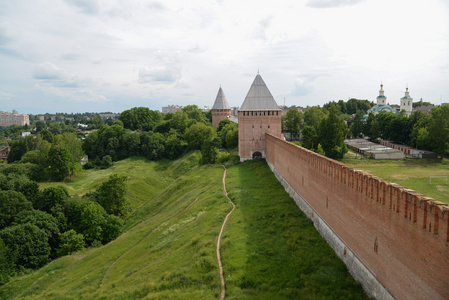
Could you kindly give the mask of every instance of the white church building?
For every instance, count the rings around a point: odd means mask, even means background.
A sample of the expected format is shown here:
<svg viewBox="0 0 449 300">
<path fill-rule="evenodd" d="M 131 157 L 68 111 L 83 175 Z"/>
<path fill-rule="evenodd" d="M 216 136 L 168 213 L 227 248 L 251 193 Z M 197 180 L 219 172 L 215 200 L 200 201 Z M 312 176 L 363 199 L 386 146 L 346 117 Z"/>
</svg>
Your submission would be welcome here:
<svg viewBox="0 0 449 300">
<path fill-rule="evenodd" d="M 408 90 L 408 86 L 406 87 L 405 96 L 400 99 L 400 106 L 399 110 L 396 109 L 390 106 L 387 102 L 387 98 L 384 94 L 383 85 L 382 82 L 380 86 L 381 88 L 379 94 L 376 99 L 377 99 L 377 104 L 368 110 L 366 116 L 365 114 L 365 119 L 368 117 L 369 113 L 377 114 L 382 111 L 393 112 L 391 113 L 396 113 L 400 112 L 404 110 L 407 116 L 408 116 L 412 113 L 413 107 L 413 98 L 411 98 Z"/>
</svg>

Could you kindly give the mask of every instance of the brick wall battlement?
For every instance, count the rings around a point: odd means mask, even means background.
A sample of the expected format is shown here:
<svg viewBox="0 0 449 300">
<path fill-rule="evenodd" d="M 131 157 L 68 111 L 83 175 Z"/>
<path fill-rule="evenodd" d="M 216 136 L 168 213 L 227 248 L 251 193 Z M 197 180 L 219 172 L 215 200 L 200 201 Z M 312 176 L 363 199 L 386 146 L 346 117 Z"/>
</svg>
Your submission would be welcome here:
<svg viewBox="0 0 449 300">
<path fill-rule="evenodd" d="M 419 193 L 356 169 L 266 133 L 266 157 L 269 163 L 282 177 L 332 229 L 349 249 L 345 248 L 344 258 L 347 251 L 353 251 L 395 297 L 406 299 L 449 299 L 449 206 Z"/>
</svg>

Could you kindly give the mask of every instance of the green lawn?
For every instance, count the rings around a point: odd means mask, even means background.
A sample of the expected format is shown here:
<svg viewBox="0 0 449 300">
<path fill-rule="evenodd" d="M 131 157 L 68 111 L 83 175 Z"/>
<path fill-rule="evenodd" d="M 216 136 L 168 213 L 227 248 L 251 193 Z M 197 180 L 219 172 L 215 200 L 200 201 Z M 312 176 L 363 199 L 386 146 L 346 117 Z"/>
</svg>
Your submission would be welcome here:
<svg viewBox="0 0 449 300">
<path fill-rule="evenodd" d="M 391 182 L 401 185 L 439 201 L 449 204 L 449 160 L 445 159 L 442 161 L 439 159 L 414 159 L 388 160 L 360 159 L 360 157 L 356 158 L 352 155 L 349 155 L 340 161 L 354 168 L 362 170 Z M 430 182 L 430 177 L 433 177 Z"/>
<path fill-rule="evenodd" d="M 72 194 L 81 194 L 94 189 L 113 172 L 128 174 L 131 196 L 134 209 L 126 223 L 126 232 L 117 239 L 99 248 L 89 249 L 55 260 L 39 270 L 14 279 L 0 288 L 0 298 L 39 299 L 218 299 L 220 294 L 220 280 L 215 249 L 219 231 L 226 215 L 231 209 L 231 205 L 224 195 L 222 183 L 223 167 L 218 165 L 198 166 L 199 153 L 193 152 L 176 161 L 151 162 L 141 158 L 129 159 L 115 164 L 112 169 L 86 172 L 67 186 Z M 287 194 L 263 161 L 235 165 L 228 168 L 227 188 L 230 196 L 238 206 L 225 229 L 222 244 L 222 258 L 227 286 L 227 299 L 278 299 L 301 298 L 308 299 L 343 298 L 366 298 L 361 287 L 349 274 L 345 266 Z"/>
</svg>

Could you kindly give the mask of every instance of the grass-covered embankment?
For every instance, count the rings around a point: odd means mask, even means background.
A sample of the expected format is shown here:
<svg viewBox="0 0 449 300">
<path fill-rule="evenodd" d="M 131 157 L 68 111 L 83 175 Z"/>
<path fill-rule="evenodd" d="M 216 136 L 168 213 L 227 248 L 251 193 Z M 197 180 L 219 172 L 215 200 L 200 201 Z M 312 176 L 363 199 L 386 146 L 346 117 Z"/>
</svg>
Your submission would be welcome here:
<svg viewBox="0 0 449 300">
<path fill-rule="evenodd" d="M 438 159 L 412 159 L 390 160 L 359 159 L 352 157 L 348 157 L 340 161 L 354 168 L 362 170 L 391 182 L 398 184 L 439 201 L 449 204 L 449 161 L 446 159 L 442 160 Z"/>
<path fill-rule="evenodd" d="M 218 234 L 225 216 L 231 210 L 231 205 L 224 195 L 222 182 L 223 168 L 218 165 L 198 167 L 198 153 L 192 153 L 174 162 L 151 162 L 141 159 L 130 159 L 117 163 L 112 170 L 86 172 L 80 180 L 67 185 L 74 185 L 73 192 L 86 192 L 94 188 L 94 182 L 109 175 L 100 172 L 126 173 L 129 177 L 130 196 L 136 194 L 140 200 L 132 200 L 134 210 L 127 220 L 125 233 L 117 239 L 102 247 L 87 250 L 55 260 L 39 270 L 13 280 L 0 288 L 0 298 L 37 299 L 133 299 L 141 298 L 158 299 L 218 299 L 220 294 L 220 280 L 215 249 Z M 227 190 L 237 207 L 225 228 L 221 252 L 227 289 L 226 297 L 232 299 L 344 298 L 365 298 L 362 289 L 349 274 L 344 265 L 286 193 L 263 161 L 259 161 L 229 166 L 227 174 Z"/>
<path fill-rule="evenodd" d="M 367 298 L 361 287 L 350 275 L 347 268 L 313 226 L 312 222 L 302 213 L 284 190 L 264 161 L 255 161 L 228 168 L 227 187 L 229 196 L 235 203 L 237 207 L 229 221 L 222 242 L 222 253 L 225 277 L 227 284 L 227 294 L 230 298 L 241 299 L 349 299 Z"/>
</svg>

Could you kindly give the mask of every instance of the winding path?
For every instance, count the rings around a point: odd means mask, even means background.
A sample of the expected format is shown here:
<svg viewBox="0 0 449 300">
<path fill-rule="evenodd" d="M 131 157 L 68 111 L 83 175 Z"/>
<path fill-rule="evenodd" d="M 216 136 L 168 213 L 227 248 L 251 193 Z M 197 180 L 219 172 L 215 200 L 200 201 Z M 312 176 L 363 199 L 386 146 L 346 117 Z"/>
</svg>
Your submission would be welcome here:
<svg viewBox="0 0 449 300">
<path fill-rule="evenodd" d="M 236 206 L 228 196 L 228 195 L 225 182 L 227 169 L 223 166 L 224 170 L 223 179 L 222 178 L 223 186 L 223 190 L 224 194 L 226 197 L 231 203 L 233 207 L 231 211 L 227 214 L 222 225 L 218 238 L 217 245 L 217 256 L 221 281 L 222 290 L 221 291 L 221 295 L 220 299 L 223 300 L 225 297 L 225 283 L 221 258 L 220 251 L 220 245 L 222 234 L 224 230 L 224 228 L 229 217 L 233 212 L 234 211 Z"/>
</svg>

